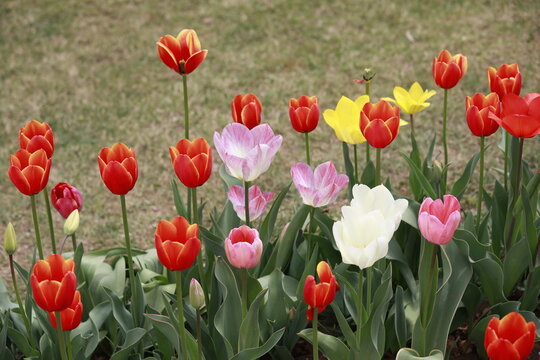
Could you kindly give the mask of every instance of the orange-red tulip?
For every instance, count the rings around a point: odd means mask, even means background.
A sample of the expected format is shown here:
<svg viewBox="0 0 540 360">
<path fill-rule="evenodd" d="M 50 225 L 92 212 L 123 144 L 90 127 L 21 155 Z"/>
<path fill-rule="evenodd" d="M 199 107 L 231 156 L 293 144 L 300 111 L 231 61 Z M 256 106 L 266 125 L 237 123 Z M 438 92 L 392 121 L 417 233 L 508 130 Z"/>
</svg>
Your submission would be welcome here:
<svg viewBox="0 0 540 360">
<path fill-rule="evenodd" d="M 198 138 L 192 141 L 186 139 L 182 139 L 177 143 L 175 147 L 169 147 L 169 151 L 173 167 L 176 174 L 179 179 L 186 187 L 193 188 L 203 185 L 210 177 L 212 169 L 212 154 L 211 147 L 205 139 Z"/>
<path fill-rule="evenodd" d="M 442 50 L 438 57 L 434 58 L 432 64 L 432 73 L 435 83 L 440 87 L 444 89 L 452 89 L 467 72 L 467 57 L 461 54 L 457 54 L 453 56 L 446 50 Z"/>
<path fill-rule="evenodd" d="M 207 55 L 207 50 L 202 50 L 199 39 L 195 31 L 191 29 L 182 29 L 176 38 L 171 35 L 168 35 L 161 37 L 157 44 L 158 55 L 164 64 L 176 72 L 182 75 L 186 75 L 192 72 L 200 65 Z"/>
<path fill-rule="evenodd" d="M 260 124 L 261 120 L 262 105 L 260 101 L 255 94 L 247 94 L 245 95 L 237 94 L 231 104 L 231 111 L 234 122 L 241 123 L 250 129 Z"/>
<path fill-rule="evenodd" d="M 54 150 L 54 136 L 52 130 L 46 122 L 41 123 L 35 120 L 32 120 L 19 130 L 19 144 L 21 149 L 25 149 L 31 153 L 41 149 L 45 150 L 48 158 L 52 157 Z"/>
<path fill-rule="evenodd" d="M 320 110 L 318 104 L 318 100 L 316 96 L 309 97 L 307 96 L 302 96 L 297 99 L 292 98 L 289 102 L 289 114 L 292 127 L 298 132 L 303 133 L 307 133 L 313 131 L 317 127 L 320 115 Z"/>
<path fill-rule="evenodd" d="M 466 96 L 466 118 L 469 128 L 474 135 L 479 137 L 484 136 L 488 136 L 494 133 L 499 128 L 499 124 L 489 117 L 490 112 L 491 113 L 499 116 L 501 107 L 498 95 L 494 91 L 486 96 L 480 93 L 476 93 L 471 97 Z"/>
<path fill-rule="evenodd" d="M 503 64 L 497 70 L 493 67 L 489 67 L 487 71 L 488 82 L 491 91 L 497 93 L 501 99 L 508 93 L 512 93 L 519 96 L 521 90 L 522 76 L 519 70 L 519 66 L 516 64 Z"/>
<path fill-rule="evenodd" d="M 534 137 L 540 133 L 540 93 L 530 93 L 522 97 L 509 93 L 502 99 L 502 110 L 500 115 L 489 113 L 490 118 L 495 121 L 513 136 L 521 138 L 530 138 Z"/>
<path fill-rule="evenodd" d="M 39 149 L 33 153 L 31 153 L 24 149 L 20 149 L 14 154 L 10 156 L 10 165 L 8 171 L 8 175 L 10 179 L 20 192 L 26 195 L 31 195 L 39 193 L 47 184 L 49 176 L 52 160 L 48 158 L 45 150 Z"/>
<path fill-rule="evenodd" d="M 101 176 L 104 183 L 109 190 L 114 194 L 119 195 L 123 195 L 129 192 L 135 186 L 138 176 L 138 166 L 134 150 L 121 143 L 116 143 L 110 148 L 103 148 L 98 157 L 98 162 Z"/>
<path fill-rule="evenodd" d="M 60 254 L 52 254 L 45 260 L 38 260 L 34 266 L 30 278 L 30 282 L 34 299 L 37 305 L 48 312 L 60 311 L 69 307 L 73 300 L 75 294 L 77 282 L 75 274 L 75 262 L 71 259 L 64 259 Z"/>
<path fill-rule="evenodd" d="M 201 243 L 198 237 L 198 233 L 199 229 L 197 224 L 189 224 L 187 220 L 183 217 L 176 217 L 170 222 L 166 220 L 162 220 L 158 223 L 155 235 L 155 245 L 158 257 L 161 263 L 170 270 L 176 270 L 180 271 L 190 268 L 196 259 L 201 247 Z"/>
<path fill-rule="evenodd" d="M 376 148 L 384 148 L 390 144 L 398 135 L 400 123 L 400 108 L 397 106 L 392 106 L 387 102 L 382 100 L 375 104 L 366 103 L 363 108 L 360 115 L 360 129 L 366 139 L 370 145 Z"/>
<path fill-rule="evenodd" d="M 308 322 L 313 319 L 313 309 L 317 307 L 318 313 L 322 312 L 334 299 L 337 290 L 339 290 L 339 287 L 329 265 L 325 261 L 321 261 L 317 266 L 317 273 L 319 277 L 320 283 L 316 284 L 314 276 L 310 275 L 307 276 L 305 281 L 303 294 L 304 296 L 304 301 L 308 304 L 307 315 Z"/>
<path fill-rule="evenodd" d="M 60 316 L 62 328 L 63 331 L 67 331 L 72 330 L 78 327 L 82 319 L 83 306 L 81 300 L 80 292 L 75 290 L 75 294 L 71 303 L 69 307 L 61 311 L 60 312 Z M 53 312 L 48 312 L 49 318 L 52 325 L 56 330 L 57 327 L 55 313 Z"/>
<path fill-rule="evenodd" d="M 522 360 L 526 359 L 533 349 L 535 337 L 536 326 L 532 321 L 527 323 L 523 316 L 516 312 L 512 312 L 500 319 L 495 317 L 490 320 L 487 326 L 484 339 L 484 344 L 488 357 L 492 360 Z"/>
</svg>

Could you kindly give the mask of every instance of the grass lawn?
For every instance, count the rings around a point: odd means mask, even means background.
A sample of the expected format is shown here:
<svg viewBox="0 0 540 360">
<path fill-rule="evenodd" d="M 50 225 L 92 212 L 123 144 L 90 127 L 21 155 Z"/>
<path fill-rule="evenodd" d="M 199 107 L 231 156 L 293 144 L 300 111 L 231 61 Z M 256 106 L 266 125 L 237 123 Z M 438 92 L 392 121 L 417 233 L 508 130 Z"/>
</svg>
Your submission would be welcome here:
<svg viewBox="0 0 540 360">
<path fill-rule="evenodd" d="M 2 232 L 8 220 L 14 223 L 22 251 L 16 257 L 27 264 L 32 254 L 34 237 L 30 213 L 30 199 L 18 192 L 7 176 L 8 156 L 18 149 L 17 130 L 31 119 L 49 122 L 55 132 L 56 146 L 48 189 L 61 180 L 68 182 L 82 190 L 85 200 L 78 237 L 88 250 L 123 245 L 119 198 L 108 191 L 100 179 L 96 157 L 101 148 L 121 141 L 136 149 L 140 172 L 138 183 L 127 199 L 132 238 L 138 248 L 152 248 L 155 225 L 161 218 L 172 218 L 175 214 L 169 182 L 174 175 L 167 150 L 183 136 L 182 79 L 162 64 L 157 55 L 155 42 L 164 34 L 176 34 L 183 28 L 195 28 L 205 49 L 209 50 L 207 59 L 189 78 L 191 134 L 211 140 L 213 133 L 231 121 L 230 102 L 236 94 L 252 92 L 259 96 L 263 104 L 263 120 L 284 136 L 283 146 L 270 170 L 258 181 L 265 191 L 277 191 L 290 181 L 289 168 L 295 162 L 304 160 L 303 137 L 291 129 L 288 117 L 288 99 L 305 94 L 318 96 L 322 110 L 334 107 L 342 94 L 354 98 L 365 90 L 352 80 L 360 78 L 364 68 L 369 67 L 378 72 L 371 89 L 374 98 L 390 96 L 395 85 L 407 87 L 416 80 L 429 89 L 436 88 L 431 76 L 431 61 L 443 48 L 468 55 L 469 72 L 450 93 L 449 144 L 452 163 L 450 177 L 455 178 L 473 153 L 478 152 L 477 139 L 470 134 L 465 121 L 465 96 L 488 91 L 485 68 L 506 63 L 518 63 L 524 77 L 522 93 L 540 91 L 540 1 L 246 1 L 205 1 L 105 0 L 101 1 L 51 0 L 35 1 L 3 0 L 0 4 L 0 156 L 5 166 L 0 180 L 0 228 Z M 410 151 L 409 130 L 403 127 L 401 135 L 383 154 L 383 171 L 397 189 L 405 193 L 408 170 L 398 151 Z M 322 119 L 312 137 L 313 157 L 316 163 L 333 159 L 341 171 L 341 145 Z M 442 90 L 431 100 L 432 106 L 416 117 L 417 135 L 425 150 L 430 137 L 441 131 Z M 199 192 L 200 198 L 209 200 L 208 207 L 223 204 L 225 197 L 217 171 L 221 161 L 215 152 L 214 176 Z M 487 187 L 491 186 L 502 164 L 497 146 L 499 132 L 487 140 Z M 526 159 L 538 170 L 539 141 L 535 139 L 526 141 Z M 44 244 L 49 244 L 43 198 L 39 196 L 39 213 Z M 289 209 L 299 202 L 297 192 L 291 189 Z M 473 208 L 475 187 L 471 187 L 467 207 Z M 61 233 L 62 219 L 55 213 L 57 234 Z M 435 154 L 442 161 L 441 147 Z M 5 254 L 0 252 L 1 261 L 5 263 Z"/>
</svg>

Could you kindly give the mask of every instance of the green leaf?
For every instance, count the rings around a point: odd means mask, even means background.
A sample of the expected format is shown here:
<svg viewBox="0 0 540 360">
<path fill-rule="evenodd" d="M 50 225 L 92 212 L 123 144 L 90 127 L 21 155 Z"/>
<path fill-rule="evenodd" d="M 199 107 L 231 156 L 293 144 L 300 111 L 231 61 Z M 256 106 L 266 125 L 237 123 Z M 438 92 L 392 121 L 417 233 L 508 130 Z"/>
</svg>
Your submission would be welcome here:
<svg viewBox="0 0 540 360">
<path fill-rule="evenodd" d="M 260 237 L 263 243 L 263 246 L 266 246 L 270 240 L 273 232 L 280 207 L 290 188 L 291 184 L 290 182 L 288 185 L 282 188 L 282 189 L 273 202 L 271 207 L 259 228 Z"/>
<path fill-rule="evenodd" d="M 305 221 L 305 220 L 309 213 L 311 207 L 307 205 L 303 204 L 293 217 L 286 230 L 284 235 L 277 243 L 277 253 L 276 262 L 275 266 L 279 268 L 284 269 L 288 262 L 290 258 L 295 238 L 296 238 L 297 232 L 301 230 Z"/>
<path fill-rule="evenodd" d="M 540 295 L 540 266 L 536 266 L 532 272 L 530 273 L 525 287 L 525 291 L 522 297 L 521 304 L 521 309 L 533 311 L 537 308 L 538 304 L 538 299 Z"/>
<path fill-rule="evenodd" d="M 0 329 L 0 358 L 2 359 L 9 360 L 13 360 L 15 359 L 12 353 L 6 345 L 7 335 L 8 330 L 7 321 L 8 315 L 6 314 L 2 316 L 2 321 Z"/>
<path fill-rule="evenodd" d="M 188 217 L 186 216 L 188 216 L 186 207 L 185 206 L 179 191 L 178 186 L 176 179 L 173 178 L 171 181 L 171 185 L 173 193 L 173 199 L 178 216 Z"/>
<path fill-rule="evenodd" d="M 437 195 L 431 184 L 422 171 L 414 162 L 412 159 L 402 152 L 399 154 L 406 160 L 409 165 L 411 171 L 414 175 L 422 187 L 423 190 L 426 195 L 434 199 L 437 198 Z"/>
<path fill-rule="evenodd" d="M 376 170 L 374 164 L 372 160 L 368 161 L 361 175 L 360 183 L 368 186 L 371 188 L 375 186 L 376 186 L 375 181 L 375 176 Z"/>
<path fill-rule="evenodd" d="M 134 328 L 133 318 L 131 314 L 124 306 L 120 299 L 113 293 L 109 289 L 105 289 L 106 292 L 112 304 L 112 309 L 113 315 L 123 331 L 126 335 L 128 331 Z"/>
<path fill-rule="evenodd" d="M 397 286 L 395 296 L 395 321 L 394 323 L 395 331 L 399 346 L 402 347 L 405 345 L 409 337 L 405 312 L 403 300 L 403 290 L 401 286 Z"/>
<path fill-rule="evenodd" d="M 3 280 L 4 279 L 0 279 L 0 312 L 4 312 L 8 310 L 13 309 L 18 307 L 18 305 L 12 302 L 11 302 L 9 294 Z"/>
<path fill-rule="evenodd" d="M 121 350 L 117 351 L 111 356 L 110 360 L 127 360 L 130 353 L 138 342 L 143 338 L 146 333 L 146 330 L 142 328 L 133 328 L 126 333 L 126 337 L 124 343 L 121 348 Z"/>
<path fill-rule="evenodd" d="M 267 341 L 261 347 L 249 349 L 245 349 L 234 356 L 231 360 L 247 360 L 258 359 L 271 350 L 275 346 L 282 336 L 285 331 L 285 327 L 273 333 Z"/>
<path fill-rule="evenodd" d="M 348 186 L 348 193 L 349 201 L 352 197 L 352 187 L 356 184 L 357 180 L 355 177 L 354 166 L 351 161 L 350 159 L 348 143 L 342 142 L 342 151 L 345 169 L 347 175 L 349 179 Z"/>
<path fill-rule="evenodd" d="M 356 337 L 345 317 L 341 311 L 338 305 L 334 302 L 332 302 L 331 305 L 339 325 L 339 328 L 343 334 L 347 342 L 350 347 L 357 347 L 357 342 Z"/>
<path fill-rule="evenodd" d="M 503 267 L 504 275 L 504 295 L 509 296 L 527 268 L 532 265 L 532 259 L 529 248 L 529 244 L 526 238 L 523 238 L 509 249 L 504 259 Z"/>
<path fill-rule="evenodd" d="M 465 168 L 464 172 L 460 178 L 455 182 L 452 188 L 451 194 L 455 196 L 456 198 L 461 199 L 464 193 L 476 166 L 479 159 L 480 154 L 478 152 L 470 159 Z"/>
<path fill-rule="evenodd" d="M 287 314 L 286 302 L 284 300 L 286 296 L 283 286 L 283 281 L 284 275 L 279 269 L 275 269 L 269 276 L 267 290 L 268 288 L 268 299 L 265 306 L 263 308 L 264 317 L 272 322 L 274 329 L 285 327 L 288 319 Z"/>
<path fill-rule="evenodd" d="M 223 245 L 223 240 L 212 233 L 208 230 L 201 226 L 199 226 L 199 230 L 205 247 L 212 252 L 216 256 L 226 257 L 225 251 Z"/>
<path fill-rule="evenodd" d="M 181 353 L 180 352 L 180 344 L 178 332 L 176 326 L 171 323 L 171 319 L 167 316 L 156 314 L 145 314 L 146 317 L 151 321 L 154 331 L 158 332 L 168 340 L 169 345 L 176 350 L 177 354 Z M 161 351 L 164 351 L 165 349 L 160 348 Z"/>
<path fill-rule="evenodd" d="M 28 340 L 26 332 L 25 335 L 14 328 L 6 326 L 8 333 L 8 337 L 12 340 L 20 351 L 27 357 L 35 357 L 39 356 L 39 352 L 31 346 Z"/>
<path fill-rule="evenodd" d="M 425 357 L 421 357 L 415 350 L 408 348 L 403 348 L 397 353 L 396 358 L 396 360 L 444 360 L 444 355 L 441 351 L 437 350 L 435 350 L 431 351 L 429 355 Z"/>
<path fill-rule="evenodd" d="M 228 174 L 224 165 L 222 164 L 219 168 L 219 174 L 224 183 L 225 187 L 226 187 L 225 190 L 227 190 L 230 186 L 234 185 L 243 186 L 243 182 L 240 180 Z"/>
<path fill-rule="evenodd" d="M 337 338 L 333 336 L 318 332 L 317 337 L 319 346 L 321 350 L 324 354 L 329 360 L 341 360 L 348 359 L 349 349 L 342 341 Z M 311 343 L 313 339 L 313 329 L 310 328 L 302 330 L 299 334 L 302 338 Z"/>
<path fill-rule="evenodd" d="M 251 305 L 247 314 L 241 325 L 239 339 L 238 348 L 240 351 L 249 348 L 253 348 L 258 347 L 259 343 L 260 332 L 259 325 L 259 312 L 261 304 L 267 291 L 268 290 L 264 290 L 260 292 Z"/>
</svg>

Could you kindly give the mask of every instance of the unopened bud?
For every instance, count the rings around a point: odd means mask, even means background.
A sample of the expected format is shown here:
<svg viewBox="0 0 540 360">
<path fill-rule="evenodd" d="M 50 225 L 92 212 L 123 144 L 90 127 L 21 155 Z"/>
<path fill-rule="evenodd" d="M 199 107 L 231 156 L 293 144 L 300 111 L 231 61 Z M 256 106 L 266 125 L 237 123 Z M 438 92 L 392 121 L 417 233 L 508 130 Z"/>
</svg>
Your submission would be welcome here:
<svg viewBox="0 0 540 360">
<path fill-rule="evenodd" d="M 72 235 L 78 230 L 80 217 L 79 219 L 79 212 L 76 208 L 68 217 L 64 223 L 64 234 L 67 235 Z"/>
<path fill-rule="evenodd" d="M 192 278 L 190 283 L 189 294 L 189 298 L 190 304 L 193 308 L 198 309 L 202 308 L 205 304 L 205 298 L 203 290 L 199 282 L 194 278 Z"/>
<path fill-rule="evenodd" d="M 15 253 L 17 245 L 16 236 L 16 234 L 13 226 L 12 223 L 8 223 L 4 233 L 4 248 L 8 255 L 12 255 Z"/>
<path fill-rule="evenodd" d="M 297 311 L 295 307 L 291 307 L 288 313 L 288 318 L 291 320 L 293 320 L 296 316 Z"/>
<path fill-rule="evenodd" d="M 375 77 L 376 73 L 371 70 L 373 69 L 367 68 L 363 70 L 365 71 L 364 72 L 363 77 L 364 81 L 370 81 Z"/>
<path fill-rule="evenodd" d="M 443 172 L 443 166 L 439 161 L 435 160 L 434 160 L 432 164 L 431 180 L 435 183 L 439 183 L 441 180 Z"/>
</svg>

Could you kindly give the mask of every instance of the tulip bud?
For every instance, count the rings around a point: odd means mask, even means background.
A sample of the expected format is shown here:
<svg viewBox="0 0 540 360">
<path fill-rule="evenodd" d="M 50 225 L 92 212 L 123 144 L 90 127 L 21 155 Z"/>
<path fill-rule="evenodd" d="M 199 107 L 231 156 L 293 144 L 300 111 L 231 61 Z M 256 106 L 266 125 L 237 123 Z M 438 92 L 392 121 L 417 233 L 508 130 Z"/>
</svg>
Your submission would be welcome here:
<svg viewBox="0 0 540 360">
<path fill-rule="evenodd" d="M 199 282 L 194 278 L 192 278 L 190 283 L 189 294 L 189 298 L 190 304 L 193 308 L 198 309 L 202 308 L 205 304 L 205 298 L 203 290 Z"/>
<path fill-rule="evenodd" d="M 288 316 L 289 320 L 293 320 L 296 316 L 297 310 L 295 307 L 291 307 L 291 308 L 288 313 Z"/>
<path fill-rule="evenodd" d="M 16 236 L 16 234 L 13 226 L 12 223 L 8 223 L 4 233 L 4 248 L 7 254 L 11 256 L 15 253 L 17 245 Z"/>
<path fill-rule="evenodd" d="M 373 70 L 369 68 L 365 68 L 364 71 L 363 77 L 364 81 L 370 81 L 375 77 L 376 73 L 372 71 Z"/>
<path fill-rule="evenodd" d="M 64 234 L 67 235 L 72 235 L 78 230 L 80 217 L 79 216 L 79 211 L 76 209 L 69 215 L 64 224 Z"/>
<path fill-rule="evenodd" d="M 435 160 L 434 160 L 432 164 L 430 180 L 434 183 L 439 183 L 442 177 L 443 170 L 443 166 L 442 165 L 439 161 Z"/>
</svg>

